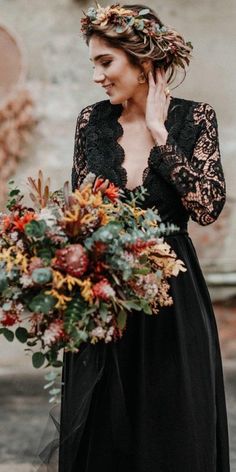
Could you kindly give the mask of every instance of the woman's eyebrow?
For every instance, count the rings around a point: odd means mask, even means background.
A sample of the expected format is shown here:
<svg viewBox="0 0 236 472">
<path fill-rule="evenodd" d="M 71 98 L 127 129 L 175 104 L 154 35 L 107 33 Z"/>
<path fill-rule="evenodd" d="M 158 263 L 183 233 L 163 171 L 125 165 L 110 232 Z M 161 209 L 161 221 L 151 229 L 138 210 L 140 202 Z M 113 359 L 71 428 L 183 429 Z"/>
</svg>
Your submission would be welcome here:
<svg viewBox="0 0 236 472">
<path fill-rule="evenodd" d="M 102 58 L 103 57 L 107 56 L 111 56 L 111 54 L 109 53 L 104 53 L 106 54 L 101 54 L 96 56 L 94 59 L 90 58 L 90 61 L 95 62 Z"/>
</svg>

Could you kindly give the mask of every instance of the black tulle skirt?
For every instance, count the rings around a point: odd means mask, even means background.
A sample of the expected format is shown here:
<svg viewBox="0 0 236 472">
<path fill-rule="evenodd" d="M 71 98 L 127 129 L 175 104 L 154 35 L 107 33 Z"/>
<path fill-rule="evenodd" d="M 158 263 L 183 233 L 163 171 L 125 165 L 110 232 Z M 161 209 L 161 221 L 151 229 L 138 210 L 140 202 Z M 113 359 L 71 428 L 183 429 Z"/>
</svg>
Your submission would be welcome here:
<svg viewBox="0 0 236 472">
<path fill-rule="evenodd" d="M 171 280 L 171 289 L 174 305 L 162 309 L 158 315 L 148 315 L 135 311 L 129 316 L 126 332 L 121 340 L 106 345 L 101 342 L 95 345 L 84 344 L 78 354 L 67 353 L 64 358 L 63 381 L 59 457 L 59 472 L 128 472 L 229 472 L 229 454 L 227 421 L 221 357 L 216 323 L 209 294 L 191 240 L 186 233 L 165 237 L 177 254 L 185 263 L 188 271 Z"/>
</svg>

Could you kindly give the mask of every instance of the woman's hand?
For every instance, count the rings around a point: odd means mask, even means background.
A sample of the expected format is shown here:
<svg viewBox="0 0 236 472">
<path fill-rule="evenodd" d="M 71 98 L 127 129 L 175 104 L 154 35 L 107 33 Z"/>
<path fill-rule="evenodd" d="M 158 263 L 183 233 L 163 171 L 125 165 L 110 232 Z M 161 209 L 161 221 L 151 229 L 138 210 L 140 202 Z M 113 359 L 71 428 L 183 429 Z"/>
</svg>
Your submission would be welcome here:
<svg viewBox="0 0 236 472">
<path fill-rule="evenodd" d="M 148 93 L 146 107 L 146 123 L 148 128 L 152 134 L 153 138 L 157 145 L 162 145 L 166 144 L 168 133 L 164 124 L 166 120 L 168 112 L 170 101 L 170 94 L 166 93 L 167 85 L 166 75 L 163 68 L 157 68 L 155 72 L 156 76 L 156 83 L 152 74 L 151 70 L 148 75 L 149 92 Z"/>
</svg>

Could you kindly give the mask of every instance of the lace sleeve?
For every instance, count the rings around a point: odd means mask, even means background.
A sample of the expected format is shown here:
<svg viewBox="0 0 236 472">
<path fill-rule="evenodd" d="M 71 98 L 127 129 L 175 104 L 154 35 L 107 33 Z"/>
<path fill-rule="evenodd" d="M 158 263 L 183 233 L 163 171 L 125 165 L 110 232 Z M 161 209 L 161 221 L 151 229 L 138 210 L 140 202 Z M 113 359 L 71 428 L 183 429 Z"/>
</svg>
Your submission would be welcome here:
<svg viewBox="0 0 236 472">
<path fill-rule="evenodd" d="M 155 146 L 151 152 L 150 159 L 153 166 L 167 181 L 173 185 L 180 196 L 184 206 L 190 214 L 192 219 L 202 225 L 206 225 L 215 221 L 223 208 L 225 201 L 225 181 L 220 158 L 217 122 L 215 112 L 209 104 L 200 103 L 194 110 L 193 114 L 194 126 L 200 126 L 200 131 L 191 159 L 188 159 L 173 139 L 169 137 L 165 146 Z"/>
<path fill-rule="evenodd" d="M 92 110 L 92 106 L 88 106 L 82 110 L 77 119 L 75 134 L 74 150 L 72 172 L 72 191 L 74 191 L 78 185 L 80 185 L 86 176 L 88 172 L 87 167 L 87 162 L 85 154 L 85 129 L 89 121 L 89 118 Z"/>
</svg>

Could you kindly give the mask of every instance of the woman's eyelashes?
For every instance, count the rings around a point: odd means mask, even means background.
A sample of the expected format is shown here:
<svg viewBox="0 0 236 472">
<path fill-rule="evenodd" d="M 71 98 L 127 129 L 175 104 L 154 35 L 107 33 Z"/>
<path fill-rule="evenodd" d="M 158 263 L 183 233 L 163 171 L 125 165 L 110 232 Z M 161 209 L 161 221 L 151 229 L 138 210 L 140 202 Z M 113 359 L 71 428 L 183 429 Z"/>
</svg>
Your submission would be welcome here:
<svg viewBox="0 0 236 472">
<path fill-rule="evenodd" d="M 101 66 L 106 68 L 110 66 L 108 65 L 110 65 L 112 61 L 107 61 L 105 62 L 104 62 L 100 64 Z M 91 68 L 94 70 L 95 70 L 96 66 L 95 65 Z"/>
<path fill-rule="evenodd" d="M 110 65 L 112 61 L 110 60 L 108 61 L 106 61 L 100 64 L 104 67 L 108 67 Z"/>
</svg>

